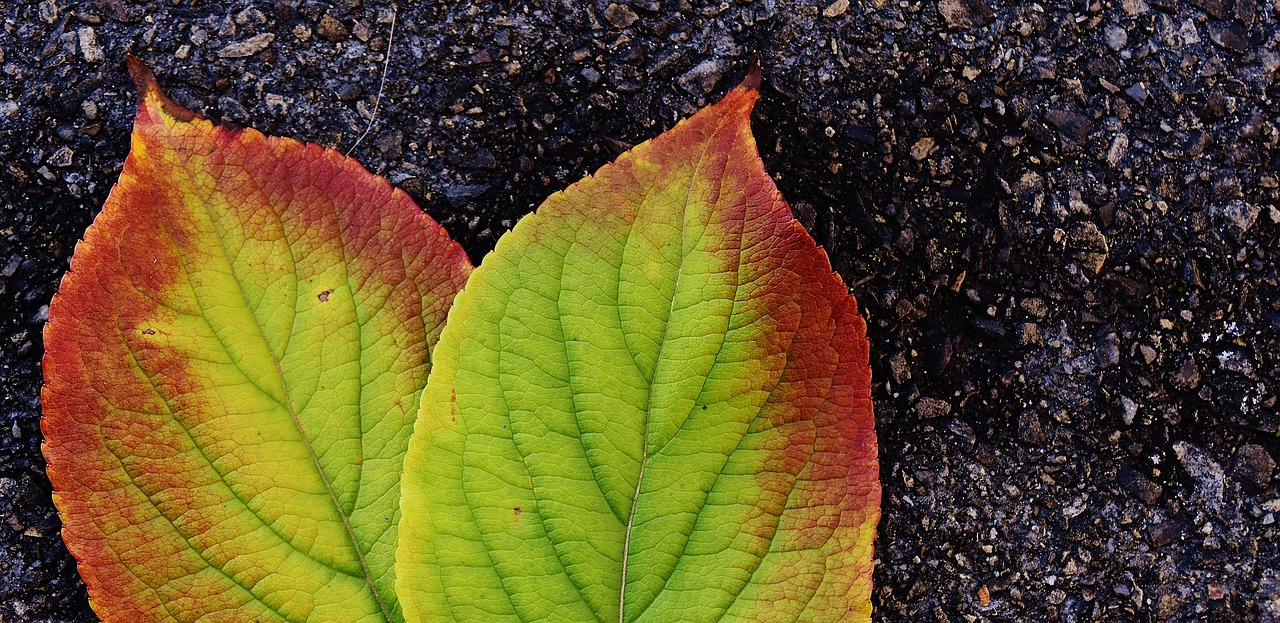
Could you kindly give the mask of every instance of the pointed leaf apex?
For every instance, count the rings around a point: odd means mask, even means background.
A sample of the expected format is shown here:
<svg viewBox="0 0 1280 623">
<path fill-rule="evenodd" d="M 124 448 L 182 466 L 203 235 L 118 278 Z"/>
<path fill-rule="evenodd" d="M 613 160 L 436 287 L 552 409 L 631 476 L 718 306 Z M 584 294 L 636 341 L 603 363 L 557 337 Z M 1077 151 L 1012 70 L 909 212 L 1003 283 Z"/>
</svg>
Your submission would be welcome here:
<svg viewBox="0 0 1280 623">
<path fill-rule="evenodd" d="M 182 121 L 190 121 L 199 115 L 175 102 L 166 95 L 158 84 L 152 71 L 139 57 L 129 54 L 126 59 L 128 70 L 139 96 L 139 108 L 143 107 L 147 101 L 155 100 L 161 108 L 167 114 Z"/>
<path fill-rule="evenodd" d="M 754 92 L 758 92 L 761 82 L 761 70 L 758 56 L 753 56 L 747 74 L 741 83 L 737 86 L 735 90 Z"/>
</svg>

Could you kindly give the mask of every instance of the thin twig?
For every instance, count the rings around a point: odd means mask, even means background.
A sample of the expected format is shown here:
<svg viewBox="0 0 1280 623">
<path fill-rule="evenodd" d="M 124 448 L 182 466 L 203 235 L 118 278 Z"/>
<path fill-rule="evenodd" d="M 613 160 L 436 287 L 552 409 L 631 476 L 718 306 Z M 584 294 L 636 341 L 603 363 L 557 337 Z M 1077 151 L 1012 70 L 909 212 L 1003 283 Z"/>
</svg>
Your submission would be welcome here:
<svg viewBox="0 0 1280 623">
<path fill-rule="evenodd" d="M 385 51 L 384 65 L 378 91 L 375 98 L 375 102 L 369 123 L 364 131 L 344 154 L 349 156 L 368 134 L 376 124 L 382 95 L 385 87 L 394 38 L 395 28 L 398 12 L 393 3 L 391 8 L 392 14 L 387 46 Z"/>
</svg>

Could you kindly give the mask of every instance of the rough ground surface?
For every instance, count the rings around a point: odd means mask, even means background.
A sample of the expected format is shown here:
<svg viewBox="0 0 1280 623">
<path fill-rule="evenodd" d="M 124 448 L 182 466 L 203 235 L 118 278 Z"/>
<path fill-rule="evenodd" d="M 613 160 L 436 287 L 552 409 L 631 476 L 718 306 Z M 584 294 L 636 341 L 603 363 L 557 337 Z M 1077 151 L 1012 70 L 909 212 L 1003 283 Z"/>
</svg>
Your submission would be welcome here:
<svg viewBox="0 0 1280 623">
<path fill-rule="evenodd" d="M 759 53 L 767 82 L 755 122 L 768 169 L 858 296 L 870 320 L 885 495 L 875 595 L 877 620 L 897 622 L 1280 621 L 1280 493 L 1275 469 L 1280 386 L 1280 148 L 1280 19 L 1274 0 L 1081 0 L 1055 5 L 986 0 L 793 2 L 785 0 L 513 2 L 408 3 L 399 14 L 378 124 L 352 155 L 407 190 L 479 260 L 502 232 L 544 198 L 726 91 Z M 291 0 L 234 3 L 14 0 L 0 4 L 0 570 L 0 621 L 91 621 L 83 589 L 61 543 L 39 452 L 40 334 L 48 304 L 72 250 L 122 168 L 134 102 L 122 65 L 128 51 L 151 63 L 175 99 L 207 115 L 346 150 L 356 141 L 373 106 L 392 13 L 382 2 Z"/>
</svg>

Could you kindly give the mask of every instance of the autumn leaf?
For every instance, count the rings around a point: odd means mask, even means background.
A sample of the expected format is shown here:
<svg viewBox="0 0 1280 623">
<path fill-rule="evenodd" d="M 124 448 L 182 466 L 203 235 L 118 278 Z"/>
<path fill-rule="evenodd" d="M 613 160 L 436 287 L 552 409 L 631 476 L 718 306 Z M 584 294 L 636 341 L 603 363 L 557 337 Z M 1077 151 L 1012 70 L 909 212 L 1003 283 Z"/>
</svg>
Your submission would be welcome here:
<svg viewBox="0 0 1280 623">
<path fill-rule="evenodd" d="M 504 236 L 458 297 L 440 341 L 405 466 L 396 581 L 408 621 L 478 622 L 869 621 L 873 539 L 880 497 L 865 327 L 854 300 L 819 248 L 792 216 L 760 161 L 748 123 L 759 76 L 755 74 L 715 104 L 549 200 Z"/>
<path fill-rule="evenodd" d="M 44 448 L 68 547 L 77 559 L 95 610 L 107 623 L 165 621 L 401 621 L 393 570 L 401 462 L 430 364 L 429 355 L 452 300 L 471 270 L 463 251 L 403 193 L 333 150 L 213 124 L 166 98 L 145 66 L 133 58 L 129 65 L 141 92 L 130 156 L 103 210 L 80 243 L 51 310 L 45 333 Z"/>
</svg>

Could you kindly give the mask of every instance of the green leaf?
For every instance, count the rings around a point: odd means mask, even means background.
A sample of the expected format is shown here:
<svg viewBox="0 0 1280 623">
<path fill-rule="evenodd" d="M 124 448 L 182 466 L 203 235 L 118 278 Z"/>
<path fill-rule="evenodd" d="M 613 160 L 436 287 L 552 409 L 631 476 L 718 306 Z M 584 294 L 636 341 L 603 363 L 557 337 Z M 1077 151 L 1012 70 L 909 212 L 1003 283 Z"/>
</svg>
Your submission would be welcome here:
<svg viewBox="0 0 1280 623">
<path fill-rule="evenodd" d="M 550 199 L 501 240 L 459 295 L 439 344 L 405 467 L 396 582 L 409 622 L 869 621 L 873 538 L 880 497 L 865 326 L 847 289 L 781 198 L 762 166 L 748 125 L 758 73 L 719 102 Z"/>
<path fill-rule="evenodd" d="M 129 157 L 108 201 L 76 250 L 70 271 L 51 305 L 45 336 L 44 449 L 68 548 L 77 559 L 96 613 L 109 623 L 164 621 L 347 622 L 401 621 L 393 576 L 400 470 L 430 363 L 429 356 L 452 300 L 471 270 L 463 251 L 404 194 L 333 150 L 213 124 L 164 97 L 147 68 L 130 59 L 141 96 Z"/>
</svg>

